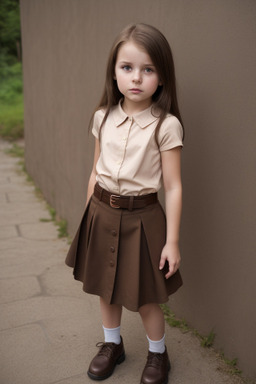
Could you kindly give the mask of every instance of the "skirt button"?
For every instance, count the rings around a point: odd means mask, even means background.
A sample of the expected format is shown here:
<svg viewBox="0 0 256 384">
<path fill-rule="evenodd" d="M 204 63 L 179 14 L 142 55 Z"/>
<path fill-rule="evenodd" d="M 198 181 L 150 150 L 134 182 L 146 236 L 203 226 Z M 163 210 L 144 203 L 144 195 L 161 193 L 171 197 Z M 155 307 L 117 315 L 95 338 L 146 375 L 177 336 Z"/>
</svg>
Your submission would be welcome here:
<svg viewBox="0 0 256 384">
<path fill-rule="evenodd" d="M 112 230 L 111 232 L 113 237 L 114 235 L 114 237 L 118 235 L 117 234 L 116 230 Z"/>
<path fill-rule="evenodd" d="M 110 250 L 113 254 L 115 251 L 115 247 L 111 246 L 110 249 Z"/>
</svg>

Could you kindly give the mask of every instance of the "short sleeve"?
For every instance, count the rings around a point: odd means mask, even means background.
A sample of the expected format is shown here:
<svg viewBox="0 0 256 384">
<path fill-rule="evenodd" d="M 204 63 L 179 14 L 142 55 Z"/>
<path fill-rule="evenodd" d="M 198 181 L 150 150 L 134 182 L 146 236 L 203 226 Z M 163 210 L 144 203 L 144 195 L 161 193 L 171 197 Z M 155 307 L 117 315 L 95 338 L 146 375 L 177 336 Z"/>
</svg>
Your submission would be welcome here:
<svg viewBox="0 0 256 384">
<path fill-rule="evenodd" d="M 169 114 L 163 122 L 159 130 L 158 139 L 159 146 L 160 152 L 166 151 L 179 146 L 183 147 L 183 140 L 182 142 L 183 134 L 183 129 L 181 124 L 178 119 L 174 116 Z"/>
<path fill-rule="evenodd" d="M 92 133 L 98 140 L 99 138 L 99 133 L 100 127 L 104 117 L 104 113 L 105 114 L 103 110 L 97 110 L 95 113 L 93 118 Z"/>
</svg>

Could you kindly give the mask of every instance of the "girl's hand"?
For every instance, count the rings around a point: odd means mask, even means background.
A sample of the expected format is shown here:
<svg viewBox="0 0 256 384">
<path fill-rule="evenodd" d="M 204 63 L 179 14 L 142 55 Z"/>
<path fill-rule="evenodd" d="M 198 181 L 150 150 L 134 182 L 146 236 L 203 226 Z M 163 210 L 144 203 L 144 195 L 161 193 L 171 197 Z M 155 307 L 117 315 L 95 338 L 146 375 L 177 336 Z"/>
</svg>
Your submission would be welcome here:
<svg viewBox="0 0 256 384">
<path fill-rule="evenodd" d="M 178 269 L 180 265 L 181 260 L 179 247 L 178 243 L 172 243 L 174 244 L 166 243 L 162 251 L 159 267 L 160 271 L 161 270 L 163 269 L 166 262 L 168 260 L 169 270 L 165 277 L 167 279 L 175 273 Z"/>
</svg>

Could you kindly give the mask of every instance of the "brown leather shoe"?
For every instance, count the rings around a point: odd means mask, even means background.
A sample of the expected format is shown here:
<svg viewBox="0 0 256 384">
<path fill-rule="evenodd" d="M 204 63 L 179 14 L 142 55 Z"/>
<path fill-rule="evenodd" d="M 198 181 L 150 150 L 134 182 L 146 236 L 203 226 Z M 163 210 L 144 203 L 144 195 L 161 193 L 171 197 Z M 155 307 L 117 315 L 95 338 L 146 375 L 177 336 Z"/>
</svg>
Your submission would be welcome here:
<svg viewBox="0 0 256 384">
<path fill-rule="evenodd" d="M 167 349 L 164 350 L 166 351 L 162 354 L 158 353 L 153 353 L 149 351 L 147 359 L 147 362 L 143 371 L 141 379 L 141 384 L 167 384 L 168 382 L 168 374 L 170 370 L 171 367 L 167 351 Z"/>
<path fill-rule="evenodd" d="M 125 359 L 125 352 L 122 337 L 121 338 L 121 343 L 118 345 L 114 343 L 97 343 L 97 346 L 101 348 L 98 353 L 91 362 L 87 373 L 90 378 L 94 380 L 103 380 L 108 378 L 113 372 L 115 368 L 116 364 L 121 364 Z"/>
</svg>

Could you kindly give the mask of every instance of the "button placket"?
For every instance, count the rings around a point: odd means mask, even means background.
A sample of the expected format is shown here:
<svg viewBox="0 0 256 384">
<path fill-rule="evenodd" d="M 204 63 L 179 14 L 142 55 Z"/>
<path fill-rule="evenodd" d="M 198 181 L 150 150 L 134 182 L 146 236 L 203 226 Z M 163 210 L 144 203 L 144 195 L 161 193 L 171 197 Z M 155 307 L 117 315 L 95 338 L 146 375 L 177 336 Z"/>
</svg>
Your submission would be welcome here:
<svg viewBox="0 0 256 384">
<path fill-rule="evenodd" d="M 109 263 L 110 267 L 112 267 L 116 266 L 117 250 L 117 232 L 114 228 L 110 230 L 111 236 L 111 244 L 109 249 L 111 254 Z"/>
<path fill-rule="evenodd" d="M 123 130 L 122 135 L 119 136 L 120 144 L 120 152 L 118 160 L 117 159 L 118 171 L 116 177 L 118 180 L 119 178 L 120 170 L 121 170 L 124 160 L 127 146 L 130 132 L 131 128 L 133 124 L 133 118 L 130 118 L 128 119 L 129 123 L 126 122 L 124 128 L 123 126 Z"/>
<path fill-rule="evenodd" d="M 119 237 L 120 217 L 118 214 L 114 214 L 109 220 L 108 224 L 106 223 L 108 230 L 106 235 L 107 237 L 106 241 L 107 247 L 105 256 L 105 260 L 104 264 L 106 269 L 106 284 L 105 293 L 106 300 L 111 301 L 111 299 L 115 285 L 115 281 L 117 264 L 118 247 L 119 241 Z"/>
</svg>

